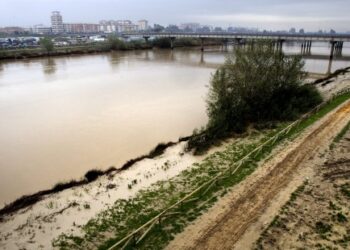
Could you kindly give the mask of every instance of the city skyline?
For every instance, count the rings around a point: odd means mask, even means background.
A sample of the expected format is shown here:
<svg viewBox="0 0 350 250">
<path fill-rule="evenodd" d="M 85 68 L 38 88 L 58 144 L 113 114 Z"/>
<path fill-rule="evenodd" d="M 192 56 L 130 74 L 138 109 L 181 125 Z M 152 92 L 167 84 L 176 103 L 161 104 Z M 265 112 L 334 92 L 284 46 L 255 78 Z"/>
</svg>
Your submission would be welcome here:
<svg viewBox="0 0 350 250">
<path fill-rule="evenodd" d="M 303 28 L 308 31 L 327 30 L 334 29 L 341 32 L 346 32 L 350 30 L 348 26 L 350 19 L 347 13 L 350 4 L 347 0 L 324 1 L 310 0 L 306 3 L 300 0 L 291 2 L 284 0 L 277 1 L 273 0 L 250 0 L 245 2 L 224 0 L 214 1 L 205 0 L 201 1 L 194 0 L 170 2 L 165 3 L 159 0 L 149 0 L 146 5 L 140 0 L 132 0 L 127 2 L 118 0 L 102 0 L 98 2 L 91 0 L 77 0 L 73 2 L 66 0 L 57 1 L 53 0 L 13 0 L 2 3 L 2 14 L 0 18 L 0 27 L 15 26 L 30 27 L 37 24 L 49 25 L 51 12 L 58 10 L 64 15 L 64 21 L 71 23 L 97 23 L 101 20 L 118 20 L 129 19 L 134 20 L 147 19 L 151 24 L 158 23 L 162 25 L 178 24 L 189 22 L 197 22 L 203 25 L 209 25 L 225 27 L 233 26 L 238 27 L 250 27 L 259 29 L 278 30 L 287 30 L 292 27 Z"/>
</svg>

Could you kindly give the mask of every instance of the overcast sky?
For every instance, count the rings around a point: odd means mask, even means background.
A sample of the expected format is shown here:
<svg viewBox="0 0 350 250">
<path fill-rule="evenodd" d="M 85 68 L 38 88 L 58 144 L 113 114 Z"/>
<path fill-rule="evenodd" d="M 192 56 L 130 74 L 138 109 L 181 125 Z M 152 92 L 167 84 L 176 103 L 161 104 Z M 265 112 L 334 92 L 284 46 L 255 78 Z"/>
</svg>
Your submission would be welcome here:
<svg viewBox="0 0 350 250">
<path fill-rule="evenodd" d="M 62 13 L 64 22 L 88 22 L 95 23 L 103 19 L 129 19 L 135 21 L 139 19 L 147 19 L 151 24 L 158 23 L 163 25 L 178 24 L 185 22 L 198 22 L 202 24 L 225 27 L 232 26 L 248 27 L 277 30 L 293 27 L 298 29 L 302 27 L 309 31 L 322 29 L 327 30 L 331 28 L 341 31 L 350 31 L 350 0 L 233 0 L 174 0 L 170 1 L 160 0 L 0 0 L 0 26 L 31 26 L 35 24 L 50 24 L 49 20 L 51 11 L 58 10 Z"/>
</svg>

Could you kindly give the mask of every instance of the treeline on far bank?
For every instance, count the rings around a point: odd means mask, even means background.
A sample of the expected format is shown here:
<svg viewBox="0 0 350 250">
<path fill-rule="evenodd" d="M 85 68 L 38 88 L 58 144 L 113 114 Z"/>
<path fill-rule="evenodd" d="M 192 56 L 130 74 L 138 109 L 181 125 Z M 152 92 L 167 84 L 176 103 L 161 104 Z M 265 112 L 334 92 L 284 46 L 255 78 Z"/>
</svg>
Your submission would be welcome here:
<svg viewBox="0 0 350 250">
<path fill-rule="evenodd" d="M 48 38 L 42 38 L 40 41 L 40 47 L 36 48 L 27 48 L 5 49 L 0 49 L 0 59 L 20 59 L 40 57 L 53 56 L 100 53 L 105 52 L 116 51 L 139 50 L 158 48 L 171 48 L 171 42 L 169 38 L 159 38 L 150 40 L 146 42 L 145 40 L 140 40 L 124 41 L 114 36 L 110 36 L 106 41 L 85 44 L 66 46 L 54 46 L 53 42 Z M 174 41 L 173 47 L 193 47 L 201 45 L 201 40 L 194 38 L 179 38 Z M 209 39 L 205 41 L 207 45 L 218 45 L 222 43 L 222 41 Z"/>
</svg>

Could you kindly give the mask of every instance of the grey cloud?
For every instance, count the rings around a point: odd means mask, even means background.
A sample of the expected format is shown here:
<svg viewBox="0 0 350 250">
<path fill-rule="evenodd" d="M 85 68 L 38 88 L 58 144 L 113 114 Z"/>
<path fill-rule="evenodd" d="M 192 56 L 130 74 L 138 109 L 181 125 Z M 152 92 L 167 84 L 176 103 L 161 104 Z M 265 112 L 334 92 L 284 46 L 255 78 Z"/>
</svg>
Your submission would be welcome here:
<svg viewBox="0 0 350 250">
<path fill-rule="evenodd" d="M 39 23 L 49 24 L 50 11 L 60 9 L 66 22 L 97 22 L 102 19 L 128 19 L 135 20 L 143 18 L 148 19 L 151 23 L 174 24 L 191 21 L 224 26 L 232 25 L 237 26 L 251 26 L 269 29 L 287 29 L 292 26 L 303 27 L 310 30 L 334 28 L 343 31 L 349 30 L 348 10 L 350 9 L 350 0 L 344 0 L 265 0 L 182 0 L 171 1 L 159 0 L 39 0 L 1 0 L 0 26 L 8 26 L 12 25 L 29 26 Z"/>
</svg>

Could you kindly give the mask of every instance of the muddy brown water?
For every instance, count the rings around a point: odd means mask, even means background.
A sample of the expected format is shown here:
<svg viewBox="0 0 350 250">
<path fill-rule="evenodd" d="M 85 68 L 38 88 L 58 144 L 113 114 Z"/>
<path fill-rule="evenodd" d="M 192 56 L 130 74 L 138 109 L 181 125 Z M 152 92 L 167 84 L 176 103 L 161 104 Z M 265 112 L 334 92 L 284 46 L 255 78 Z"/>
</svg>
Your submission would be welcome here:
<svg viewBox="0 0 350 250">
<path fill-rule="evenodd" d="M 205 109 L 205 97 L 210 76 L 224 60 L 226 52 L 216 47 L 211 47 L 203 54 L 197 49 L 189 49 L 134 51 L 80 56 L 73 56 L 1 62 L 0 67 L 0 181 L 0 207 L 19 196 L 50 187 L 55 183 L 81 177 L 90 169 L 97 168 L 106 169 L 111 166 L 119 167 L 129 159 L 146 153 L 160 142 L 175 141 L 181 136 L 189 135 L 196 128 L 203 126 L 207 120 Z M 327 70 L 328 61 L 323 60 L 312 60 L 306 60 L 306 67 L 309 71 L 323 73 Z M 349 66 L 349 62 L 336 60 L 333 64 L 333 69 Z M 327 54 L 328 46 L 316 47 L 317 52 Z M 287 47 L 287 52 L 297 52 L 299 47 Z"/>
</svg>

